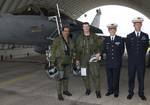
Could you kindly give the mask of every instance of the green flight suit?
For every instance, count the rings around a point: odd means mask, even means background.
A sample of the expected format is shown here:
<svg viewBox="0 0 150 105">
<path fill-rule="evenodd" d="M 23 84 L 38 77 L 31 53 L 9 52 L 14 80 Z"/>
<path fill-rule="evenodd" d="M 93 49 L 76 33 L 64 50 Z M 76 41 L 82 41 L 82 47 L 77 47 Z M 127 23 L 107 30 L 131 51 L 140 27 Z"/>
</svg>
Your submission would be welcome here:
<svg viewBox="0 0 150 105">
<path fill-rule="evenodd" d="M 93 54 L 100 53 L 101 53 L 102 49 L 102 39 L 93 33 L 92 32 L 90 36 L 85 36 L 82 34 L 78 37 L 75 44 L 76 54 L 76 60 L 77 58 L 80 62 L 81 66 L 82 67 L 87 69 L 87 76 L 83 76 L 82 78 L 86 89 L 91 89 L 90 82 L 90 77 L 93 81 L 93 83 L 96 91 L 100 91 L 100 67 L 99 69 L 100 65 L 100 61 L 96 62 L 89 63 L 90 58 Z"/>
<path fill-rule="evenodd" d="M 62 91 L 67 91 L 68 89 L 68 84 L 69 74 L 71 70 L 71 65 L 73 49 L 73 43 L 69 37 L 68 42 L 67 44 L 70 50 L 69 49 L 69 54 L 66 54 L 66 47 L 67 47 L 65 42 L 62 37 L 57 37 L 53 42 L 51 52 L 52 54 L 51 59 L 53 63 L 56 62 L 56 68 L 59 70 L 64 72 L 63 79 L 61 80 L 57 80 L 57 90 L 58 94 L 62 94 Z"/>
</svg>

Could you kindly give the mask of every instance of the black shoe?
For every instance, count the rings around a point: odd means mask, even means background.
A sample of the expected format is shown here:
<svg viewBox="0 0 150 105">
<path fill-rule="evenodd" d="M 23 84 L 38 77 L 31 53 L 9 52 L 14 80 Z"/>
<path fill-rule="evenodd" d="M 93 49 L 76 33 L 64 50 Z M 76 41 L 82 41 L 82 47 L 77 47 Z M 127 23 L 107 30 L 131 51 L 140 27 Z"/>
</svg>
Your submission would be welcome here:
<svg viewBox="0 0 150 105">
<path fill-rule="evenodd" d="M 60 94 L 58 94 L 58 100 L 63 101 L 64 99 L 62 95 Z"/>
<path fill-rule="evenodd" d="M 150 65 L 145 66 L 148 68 L 150 68 Z"/>
<path fill-rule="evenodd" d="M 147 99 L 144 95 L 140 95 L 138 96 L 142 99 L 140 100 L 146 101 Z"/>
<path fill-rule="evenodd" d="M 91 94 L 91 90 L 89 89 L 87 89 L 85 93 L 86 96 L 87 94 L 87 96 Z"/>
<path fill-rule="evenodd" d="M 117 98 L 118 98 L 119 95 L 118 94 L 114 94 L 114 97 Z"/>
<path fill-rule="evenodd" d="M 67 96 L 72 96 L 72 94 L 68 91 L 63 91 L 63 94 Z"/>
<path fill-rule="evenodd" d="M 104 95 L 107 96 L 109 96 L 113 94 L 113 92 L 108 92 Z"/>
<path fill-rule="evenodd" d="M 101 94 L 100 91 L 96 91 L 95 94 L 96 92 L 96 97 L 99 98 L 101 98 Z"/>
<path fill-rule="evenodd" d="M 129 94 L 127 97 L 128 100 L 131 100 L 133 96 L 134 95 Z"/>
</svg>

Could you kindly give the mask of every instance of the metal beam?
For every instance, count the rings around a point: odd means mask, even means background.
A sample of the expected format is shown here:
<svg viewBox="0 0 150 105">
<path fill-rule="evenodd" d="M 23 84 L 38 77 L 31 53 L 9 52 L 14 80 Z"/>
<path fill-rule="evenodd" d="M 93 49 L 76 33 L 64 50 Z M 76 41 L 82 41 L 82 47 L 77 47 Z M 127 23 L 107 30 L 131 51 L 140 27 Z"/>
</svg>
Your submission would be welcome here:
<svg viewBox="0 0 150 105">
<path fill-rule="evenodd" d="M 1 10 L 5 2 L 5 0 L 0 0 L 0 10 Z"/>
<path fill-rule="evenodd" d="M 0 13 L 6 13 L 8 10 L 10 6 L 13 1 L 14 0 L 6 0 L 4 4 L 1 9 Z"/>
<path fill-rule="evenodd" d="M 28 0 L 22 0 L 18 6 L 16 7 L 19 8 L 20 8 L 24 6 L 28 3 Z"/>
<path fill-rule="evenodd" d="M 31 4 L 35 1 L 33 0 L 30 0 L 26 3 L 28 4 L 26 5 Z"/>
<path fill-rule="evenodd" d="M 10 7 L 8 11 L 9 12 L 11 12 L 15 10 L 17 6 L 21 1 L 22 0 L 14 0 L 14 1 Z"/>
</svg>

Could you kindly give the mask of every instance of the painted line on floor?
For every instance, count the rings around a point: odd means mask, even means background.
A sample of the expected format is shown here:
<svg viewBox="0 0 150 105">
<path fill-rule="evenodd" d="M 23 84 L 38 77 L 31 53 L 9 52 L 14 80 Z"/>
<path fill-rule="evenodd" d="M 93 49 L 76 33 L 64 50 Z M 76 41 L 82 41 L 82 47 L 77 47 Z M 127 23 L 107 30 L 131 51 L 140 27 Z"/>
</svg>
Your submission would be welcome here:
<svg viewBox="0 0 150 105">
<path fill-rule="evenodd" d="M 34 73 L 30 73 L 20 76 L 17 77 L 13 79 L 2 82 L 0 82 L 0 88 L 3 88 L 9 85 L 16 84 L 14 83 L 18 82 L 29 79 L 33 74 Z"/>
</svg>

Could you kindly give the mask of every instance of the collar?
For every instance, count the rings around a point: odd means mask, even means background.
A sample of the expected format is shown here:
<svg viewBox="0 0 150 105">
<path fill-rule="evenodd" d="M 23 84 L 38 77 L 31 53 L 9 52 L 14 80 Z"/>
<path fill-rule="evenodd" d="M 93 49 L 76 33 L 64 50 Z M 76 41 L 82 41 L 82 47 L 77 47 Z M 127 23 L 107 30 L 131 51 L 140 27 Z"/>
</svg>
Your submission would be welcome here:
<svg viewBox="0 0 150 105">
<path fill-rule="evenodd" d="M 140 36 L 141 32 L 142 31 L 136 32 L 138 31 L 135 31 L 136 37 L 138 32 Z"/>
<path fill-rule="evenodd" d="M 91 34 L 91 32 L 87 33 L 84 33 L 83 31 L 84 36 L 90 36 Z"/>
<path fill-rule="evenodd" d="M 113 36 L 109 35 L 111 36 L 109 37 L 114 39 L 116 36 L 116 35 Z"/>
</svg>

